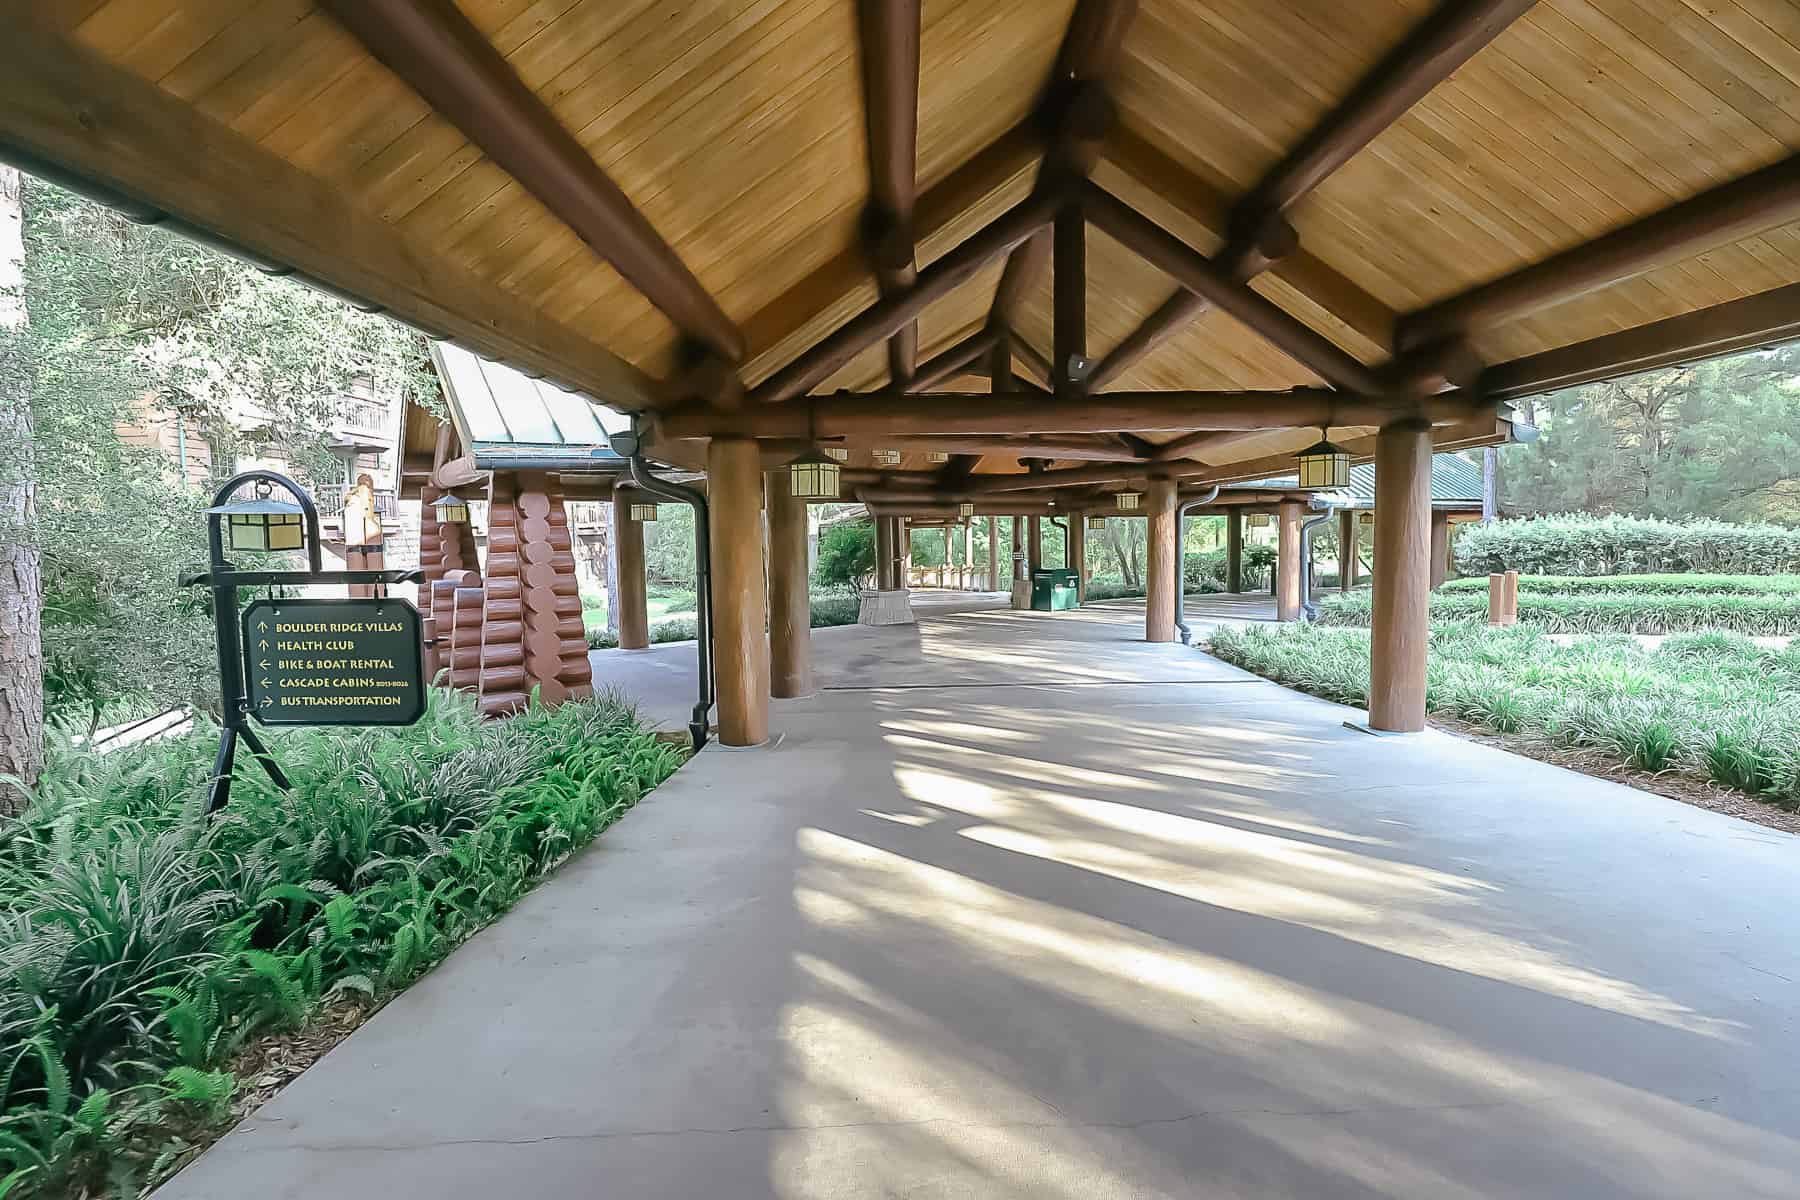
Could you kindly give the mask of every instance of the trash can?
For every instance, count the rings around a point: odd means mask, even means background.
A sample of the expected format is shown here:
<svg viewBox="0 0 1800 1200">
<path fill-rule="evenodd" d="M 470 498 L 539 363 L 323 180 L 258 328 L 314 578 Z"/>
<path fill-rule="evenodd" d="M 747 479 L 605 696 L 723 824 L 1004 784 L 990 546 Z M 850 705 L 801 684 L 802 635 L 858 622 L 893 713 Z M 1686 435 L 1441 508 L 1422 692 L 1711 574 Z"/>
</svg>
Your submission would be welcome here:
<svg viewBox="0 0 1800 1200">
<path fill-rule="evenodd" d="M 1077 575 L 1074 570 L 1065 568 L 1039 570 L 1032 575 L 1031 609 L 1038 611 L 1059 611 L 1079 608 Z"/>
</svg>

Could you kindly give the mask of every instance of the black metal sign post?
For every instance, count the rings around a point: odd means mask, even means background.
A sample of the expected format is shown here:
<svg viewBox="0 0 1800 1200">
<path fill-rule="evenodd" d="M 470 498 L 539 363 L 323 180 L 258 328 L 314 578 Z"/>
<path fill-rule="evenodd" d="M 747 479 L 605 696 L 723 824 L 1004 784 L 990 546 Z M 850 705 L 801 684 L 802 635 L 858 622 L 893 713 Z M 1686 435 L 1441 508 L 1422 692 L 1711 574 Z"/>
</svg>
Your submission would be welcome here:
<svg viewBox="0 0 1800 1200">
<path fill-rule="evenodd" d="M 289 781 L 249 723 L 252 709 L 249 670 L 267 657 L 249 660 L 240 633 L 238 589 L 250 586 L 416 582 L 422 576 L 418 570 L 323 570 L 319 515 L 309 495 L 296 482 L 274 471 L 256 470 L 239 473 L 221 486 L 208 513 L 210 565 L 208 571 L 183 576 L 183 586 L 208 586 L 212 592 L 223 710 L 221 741 L 209 787 L 207 812 L 215 812 L 229 801 L 237 742 L 241 739 L 277 787 L 288 789 Z M 419 616 L 410 604 L 396 598 L 358 601 L 257 601 L 251 612 L 273 605 L 286 612 L 322 604 L 340 606 L 335 616 L 312 624 L 375 623 L 382 629 L 346 631 L 314 639 L 295 633 L 291 639 L 269 639 L 272 652 L 278 640 L 351 642 L 350 651 L 312 654 L 311 660 L 394 661 L 392 668 L 293 668 L 283 677 L 330 678 L 338 688 L 355 679 L 390 679 L 410 669 L 411 688 L 381 684 L 380 694 L 405 694 L 399 706 L 383 702 L 364 706 L 382 711 L 377 718 L 317 720 L 299 716 L 269 719 L 277 705 L 273 673 L 265 689 L 256 675 L 258 701 L 267 700 L 264 724 L 411 724 L 424 712 Z M 303 521 L 302 534 L 309 569 L 302 571 L 238 571 L 225 556 L 225 520 L 240 521 L 227 502 L 245 484 L 255 484 L 260 498 L 277 486 L 293 497 Z M 283 713 L 311 706 L 281 702 Z M 305 662 L 309 655 L 296 651 L 292 659 Z M 341 611 L 354 605 L 364 616 Z M 334 710 L 341 715 L 355 701 Z M 267 543 L 261 549 L 284 548 Z M 410 649 L 400 644 L 410 637 Z"/>
</svg>

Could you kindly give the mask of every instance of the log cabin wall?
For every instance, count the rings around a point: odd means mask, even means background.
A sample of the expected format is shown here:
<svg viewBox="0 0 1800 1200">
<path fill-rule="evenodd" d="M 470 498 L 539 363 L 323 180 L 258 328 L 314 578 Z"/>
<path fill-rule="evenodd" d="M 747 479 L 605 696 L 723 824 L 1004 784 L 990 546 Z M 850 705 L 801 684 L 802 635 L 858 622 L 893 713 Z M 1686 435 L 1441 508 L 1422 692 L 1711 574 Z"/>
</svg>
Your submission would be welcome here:
<svg viewBox="0 0 1800 1200">
<path fill-rule="evenodd" d="M 486 599 L 480 654 L 480 707 L 484 715 L 499 716 L 523 710 L 529 699 L 521 602 L 520 515 L 514 477 L 509 473 L 496 471 L 490 484 Z"/>
</svg>

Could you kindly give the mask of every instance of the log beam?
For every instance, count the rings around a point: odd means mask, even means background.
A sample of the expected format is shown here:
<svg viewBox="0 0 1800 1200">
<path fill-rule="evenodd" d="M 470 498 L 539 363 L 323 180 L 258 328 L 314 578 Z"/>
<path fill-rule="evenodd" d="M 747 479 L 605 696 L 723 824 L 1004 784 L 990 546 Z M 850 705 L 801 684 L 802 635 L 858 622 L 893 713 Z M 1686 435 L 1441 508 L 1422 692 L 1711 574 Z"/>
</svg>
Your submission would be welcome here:
<svg viewBox="0 0 1800 1200">
<path fill-rule="evenodd" d="M 1676 263 L 1800 218 L 1800 155 L 1796 155 L 1685 200 L 1648 217 L 1403 317 L 1396 331 L 1396 348 L 1404 351 L 1495 326 L 1666 265 Z"/>
<path fill-rule="evenodd" d="M 928 392 L 960 374 L 969 373 L 982 356 L 990 352 L 996 341 L 996 333 L 991 329 L 984 327 L 919 365 L 912 377 L 900 389 L 908 393 Z"/>
<path fill-rule="evenodd" d="M 657 384 L 598 343 L 428 251 L 388 223 L 350 204 L 337 190 L 146 81 L 27 21 L 6 28 L 5 70 L 0 70 L 0 158 L 132 210 L 133 219 L 170 226 L 237 248 L 271 265 L 293 268 L 333 290 L 493 357 L 639 411 L 666 403 Z"/>
<path fill-rule="evenodd" d="M 451 0 L 322 0 L 322 5 L 378 59 L 611 264 L 685 334 L 733 362 L 743 358 L 744 336 L 656 230 L 498 51 Z"/>
<path fill-rule="evenodd" d="M 864 215 L 864 241 L 882 296 L 891 295 L 912 286 L 916 273 L 911 229 L 915 196 L 920 40 L 920 0 L 857 0 L 871 199 Z M 898 387 L 913 377 L 918 345 L 917 319 L 898 329 L 888 341 L 889 378 Z"/>
<path fill-rule="evenodd" d="M 1083 204 L 1091 221 L 1114 239 L 1175 278 L 1184 288 L 1203 298 L 1252 330 L 1303 366 L 1338 387 L 1364 395 L 1383 394 L 1388 388 L 1380 375 L 1265 298 L 1234 279 L 1230 273 L 1098 185 L 1090 183 L 1082 190 Z"/>
<path fill-rule="evenodd" d="M 1482 373 L 1479 390 L 1496 400 L 1509 400 L 1639 372 L 1800 339 L 1800 284 L 1792 284 L 1696 311 L 1491 366 Z"/>
<path fill-rule="evenodd" d="M 1057 197 L 1036 192 L 920 271 L 912 287 L 879 300 L 751 390 L 751 402 L 765 404 L 788 400 L 808 392 L 870 346 L 891 336 L 924 309 L 968 280 L 990 261 L 1027 239 L 1053 219 Z"/>
<path fill-rule="evenodd" d="M 1059 396 L 1079 395 L 1083 390 L 1081 380 L 1085 375 L 1086 335 L 1086 224 L 1080 205 L 1069 202 L 1056 213 L 1053 230 L 1053 393 Z"/>
<path fill-rule="evenodd" d="M 1460 423 L 1493 411 L 1491 403 L 1455 393 L 1401 405 L 1346 396 L 1328 389 L 1294 389 L 1286 391 L 1206 392 L 1121 392 L 1061 399 L 1026 394 L 936 393 L 923 395 L 889 392 L 807 397 L 793 402 L 724 412 L 695 405 L 657 415 L 652 423 L 660 440 L 732 435 L 772 438 L 824 439 L 875 435 L 991 435 L 1016 438 L 1043 434 L 1185 432 L 1197 429 L 1246 431 L 1311 426 L 1378 426 L 1403 415 L 1422 415 L 1434 423 Z"/>
</svg>

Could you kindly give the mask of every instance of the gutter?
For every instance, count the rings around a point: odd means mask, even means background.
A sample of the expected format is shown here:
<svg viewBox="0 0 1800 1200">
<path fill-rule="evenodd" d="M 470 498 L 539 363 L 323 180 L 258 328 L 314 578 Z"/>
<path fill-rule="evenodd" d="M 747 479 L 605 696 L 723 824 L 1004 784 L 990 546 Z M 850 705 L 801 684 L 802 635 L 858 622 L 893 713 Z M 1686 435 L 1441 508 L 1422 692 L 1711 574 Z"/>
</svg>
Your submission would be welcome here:
<svg viewBox="0 0 1800 1200">
<path fill-rule="evenodd" d="M 1177 509 L 1177 537 L 1175 606 L 1174 621 L 1184 645 L 1191 645 L 1191 631 L 1184 619 L 1185 577 L 1185 519 L 1190 509 L 1212 503 L 1220 493 L 1221 485 L 1214 484 L 1206 494 L 1193 497 L 1180 503 Z"/>
</svg>

